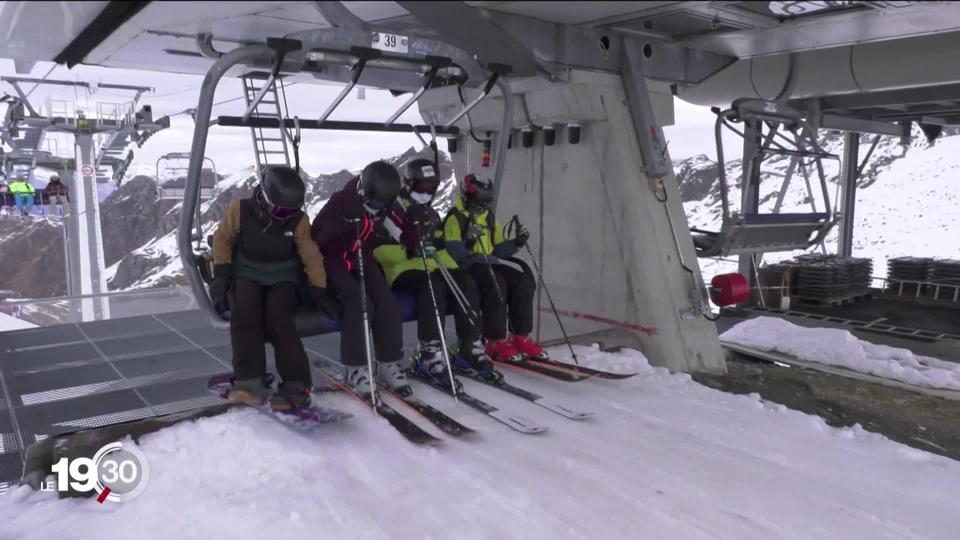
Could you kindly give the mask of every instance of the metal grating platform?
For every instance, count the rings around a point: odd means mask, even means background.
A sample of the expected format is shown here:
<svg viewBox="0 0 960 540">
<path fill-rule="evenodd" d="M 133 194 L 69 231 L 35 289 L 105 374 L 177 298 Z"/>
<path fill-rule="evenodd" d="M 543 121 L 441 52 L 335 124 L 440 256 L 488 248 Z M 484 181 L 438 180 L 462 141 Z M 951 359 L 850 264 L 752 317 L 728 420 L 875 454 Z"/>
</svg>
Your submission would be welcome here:
<svg viewBox="0 0 960 540">
<path fill-rule="evenodd" d="M 15 331 L 0 333 L 0 493 L 16 485 L 21 476 L 25 449 L 35 442 L 54 435 L 217 405 L 223 402 L 206 391 L 206 382 L 211 375 L 231 370 L 229 334 L 210 327 L 204 314 L 194 310 Z M 310 357 L 319 354 L 333 358 L 339 357 L 339 332 L 302 339 Z M 416 324 L 408 322 L 404 326 L 404 343 L 416 343 Z M 272 348 L 267 346 L 268 369 L 273 369 Z"/>
<path fill-rule="evenodd" d="M 29 445 L 52 435 L 187 410 L 220 403 L 206 392 L 206 382 L 210 375 L 230 370 L 229 334 L 213 330 L 199 311 L 180 312 L 15 331 L 0 334 L 0 492 L 16 484 L 22 472 L 23 452 Z"/>
</svg>

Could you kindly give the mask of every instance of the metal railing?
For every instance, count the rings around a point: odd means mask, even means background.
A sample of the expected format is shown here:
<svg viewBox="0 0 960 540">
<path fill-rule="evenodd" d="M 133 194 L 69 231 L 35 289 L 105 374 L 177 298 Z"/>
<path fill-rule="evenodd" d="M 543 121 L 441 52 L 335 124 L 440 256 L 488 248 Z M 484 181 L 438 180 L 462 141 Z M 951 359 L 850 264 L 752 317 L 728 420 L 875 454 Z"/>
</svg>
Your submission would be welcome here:
<svg viewBox="0 0 960 540">
<path fill-rule="evenodd" d="M 12 299 L 0 300 L 0 312 L 13 316 L 37 326 L 50 326 L 78 322 L 82 322 L 82 304 L 89 301 L 106 299 L 110 304 L 111 319 L 190 310 L 198 307 L 189 287 L 166 287 L 168 288 L 145 289 L 130 291 L 118 291 L 99 294 L 32 299 Z"/>
<path fill-rule="evenodd" d="M 898 279 L 874 277 L 873 281 L 879 281 L 884 294 L 893 294 L 904 297 L 909 296 L 916 298 L 930 298 L 932 293 L 932 299 L 954 303 L 960 303 L 960 284 L 951 284 L 928 281 Z"/>
</svg>

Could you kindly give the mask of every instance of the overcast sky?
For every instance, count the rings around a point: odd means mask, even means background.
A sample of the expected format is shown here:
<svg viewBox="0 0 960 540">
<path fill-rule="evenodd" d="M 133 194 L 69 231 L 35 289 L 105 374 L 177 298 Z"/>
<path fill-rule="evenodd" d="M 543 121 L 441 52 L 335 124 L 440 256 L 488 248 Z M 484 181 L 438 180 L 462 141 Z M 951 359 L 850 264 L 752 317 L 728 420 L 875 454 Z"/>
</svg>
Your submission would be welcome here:
<svg viewBox="0 0 960 540">
<path fill-rule="evenodd" d="M 411 146 L 422 146 L 413 135 L 304 130 L 301 148 L 302 167 L 311 174 L 335 172 L 344 169 L 355 170 L 378 158 L 395 156 Z M 202 77 L 196 76 L 78 66 L 71 70 L 57 65 L 47 79 L 150 86 L 155 89 L 153 94 L 146 94 L 140 102 L 152 105 L 155 118 L 196 107 Z M 702 153 L 714 158 L 713 116 L 707 109 L 676 100 L 676 126 L 665 128 L 671 156 L 675 160 Z M 214 160 L 220 173 L 228 173 L 254 164 L 251 136 L 248 130 L 241 128 L 213 127 L 210 132 L 206 154 Z M 171 128 L 160 132 L 147 141 L 141 149 L 135 149 L 135 159 L 131 170 L 141 172 L 153 171 L 159 155 L 171 152 L 189 152 L 194 125 L 188 113 L 172 116 Z M 385 91 L 366 90 L 365 100 L 359 100 L 356 91 L 352 92 L 334 114 L 331 119 L 383 120 L 402 104 L 406 96 L 395 98 Z M 87 89 L 40 85 L 30 95 L 31 104 L 42 107 L 46 99 L 68 99 L 95 111 L 97 102 L 122 102 L 131 100 L 134 93 L 100 88 L 91 94 Z M 339 91 L 339 85 L 294 85 L 286 89 L 290 113 L 305 117 L 318 116 Z M 216 102 L 239 98 L 214 108 L 214 114 L 242 114 L 241 82 L 236 79 L 224 79 L 216 97 Z M 40 62 L 28 77 L 41 78 L 51 69 L 52 63 Z M 17 77 L 11 60 L 0 60 L 0 75 Z M 420 118 L 413 106 L 399 121 L 417 122 Z M 72 155 L 67 148 L 69 139 L 62 139 L 60 155 Z M 25 91 L 30 91 L 32 84 L 24 84 Z M 2 90 L 12 92 L 4 83 Z"/>
</svg>

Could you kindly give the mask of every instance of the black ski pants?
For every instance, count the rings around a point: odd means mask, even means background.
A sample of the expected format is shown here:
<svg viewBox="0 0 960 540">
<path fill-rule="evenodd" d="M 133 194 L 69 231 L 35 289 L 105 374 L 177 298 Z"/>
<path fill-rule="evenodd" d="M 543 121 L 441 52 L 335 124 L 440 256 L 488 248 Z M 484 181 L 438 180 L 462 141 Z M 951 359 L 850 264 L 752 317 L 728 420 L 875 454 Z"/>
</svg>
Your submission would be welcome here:
<svg viewBox="0 0 960 540">
<path fill-rule="evenodd" d="M 231 306 L 231 337 L 234 374 L 237 379 L 251 379 L 264 377 L 266 369 L 265 342 L 273 344 L 276 367 L 281 378 L 285 381 L 301 382 L 310 387 L 312 383 L 308 360 L 302 342 L 295 325 L 293 315 L 298 302 L 298 286 L 293 283 L 281 283 L 266 287 L 248 279 L 236 279 L 233 285 L 233 300 Z"/>
<path fill-rule="evenodd" d="M 487 339 L 501 339 L 506 338 L 508 318 L 510 332 L 521 335 L 529 335 L 533 328 L 533 305 L 536 283 L 531 276 L 512 267 L 500 264 L 473 263 L 464 270 L 475 280 L 480 294 L 484 325 L 484 334 Z"/>
<path fill-rule="evenodd" d="M 368 265 L 365 269 L 366 297 L 376 361 L 391 362 L 400 360 L 402 356 L 402 308 L 387 284 L 384 275 L 378 268 Z M 343 316 L 341 321 L 340 354 L 342 364 L 350 366 L 366 365 L 366 361 L 363 322 L 363 312 L 361 307 L 359 271 L 337 270 L 327 275 L 328 284 L 339 296 L 343 306 Z"/>
<path fill-rule="evenodd" d="M 397 276 L 392 286 L 393 291 L 415 295 L 417 299 L 418 339 L 422 342 L 440 339 L 440 331 L 437 326 L 433 303 L 427 283 L 425 270 L 408 270 Z M 441 315 L 441 320 L 445 320 L 450 301 L 454 303 L 454 314 L 457 337 L 461 345 L 472 343 L 477 337 L 479 329 L 475 329 L 469 316 L 453 296 L 453 291 L 449 288 L 440 271 L 434 270 L 430 275 L 436 297 L 437 307 Z M 467 274 L 459 270 L 450 270 L 451 276 L 464 295 L 470 308 L 475 310 L 479 304 L 479 294 L 475 280 Z"/>
</svg>

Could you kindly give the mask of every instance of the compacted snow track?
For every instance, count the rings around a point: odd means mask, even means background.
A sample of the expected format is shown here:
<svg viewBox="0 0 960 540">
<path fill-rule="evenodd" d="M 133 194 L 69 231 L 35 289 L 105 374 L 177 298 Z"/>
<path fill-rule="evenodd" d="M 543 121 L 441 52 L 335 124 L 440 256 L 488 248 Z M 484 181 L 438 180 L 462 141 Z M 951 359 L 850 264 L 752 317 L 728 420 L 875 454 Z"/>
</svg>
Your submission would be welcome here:
<svg viewBox="0 0 960 540">
<path fill-rule="evenodd" d="M 466 441 L 446 436 L 441 448 L 413 446 L 363 406 L 343 395 L 323 394 L 316 398 L 356 416 L 309 436 L 294 434 L 251 409 L 177 425 L 144 437 L 141 445 L 151 464 L 151 480 L 144 494 L 129 503 L 99 505 L 92 499 L 57 500 L 54 495 L 17 487 L 0 497 L 0 539 L 76 539 L 121 537 L 137 530 L 138 538 L 246 538 L 267 531 L 281 538 L 727 538 L 870 538 L 955 538 L 960 526 L 956 506 L 960 496 L 960 463 L 898 444 L 860 429 L 832 429 L 819 419 L 750 397 L 730 395 L 701 386 L 688 377 L 649 367 L 639 352 L 606 353 L 585 348 L 577 354 L 590 364 L 641 372 L 627 381 L 590 381 L 566 383 L 510 372 L 508 379 L 537 393 L 579 404 L 597 413 L 591 420 L 572 421 L 473 381 L 463 381 L 470 392 L 551 427 L 537 438 L 521 435 L 421 384 L 416 394 L 480 432 Z M 551 353 L 563 361 L 565 352 L 557 347 Z"/>
</svg>

